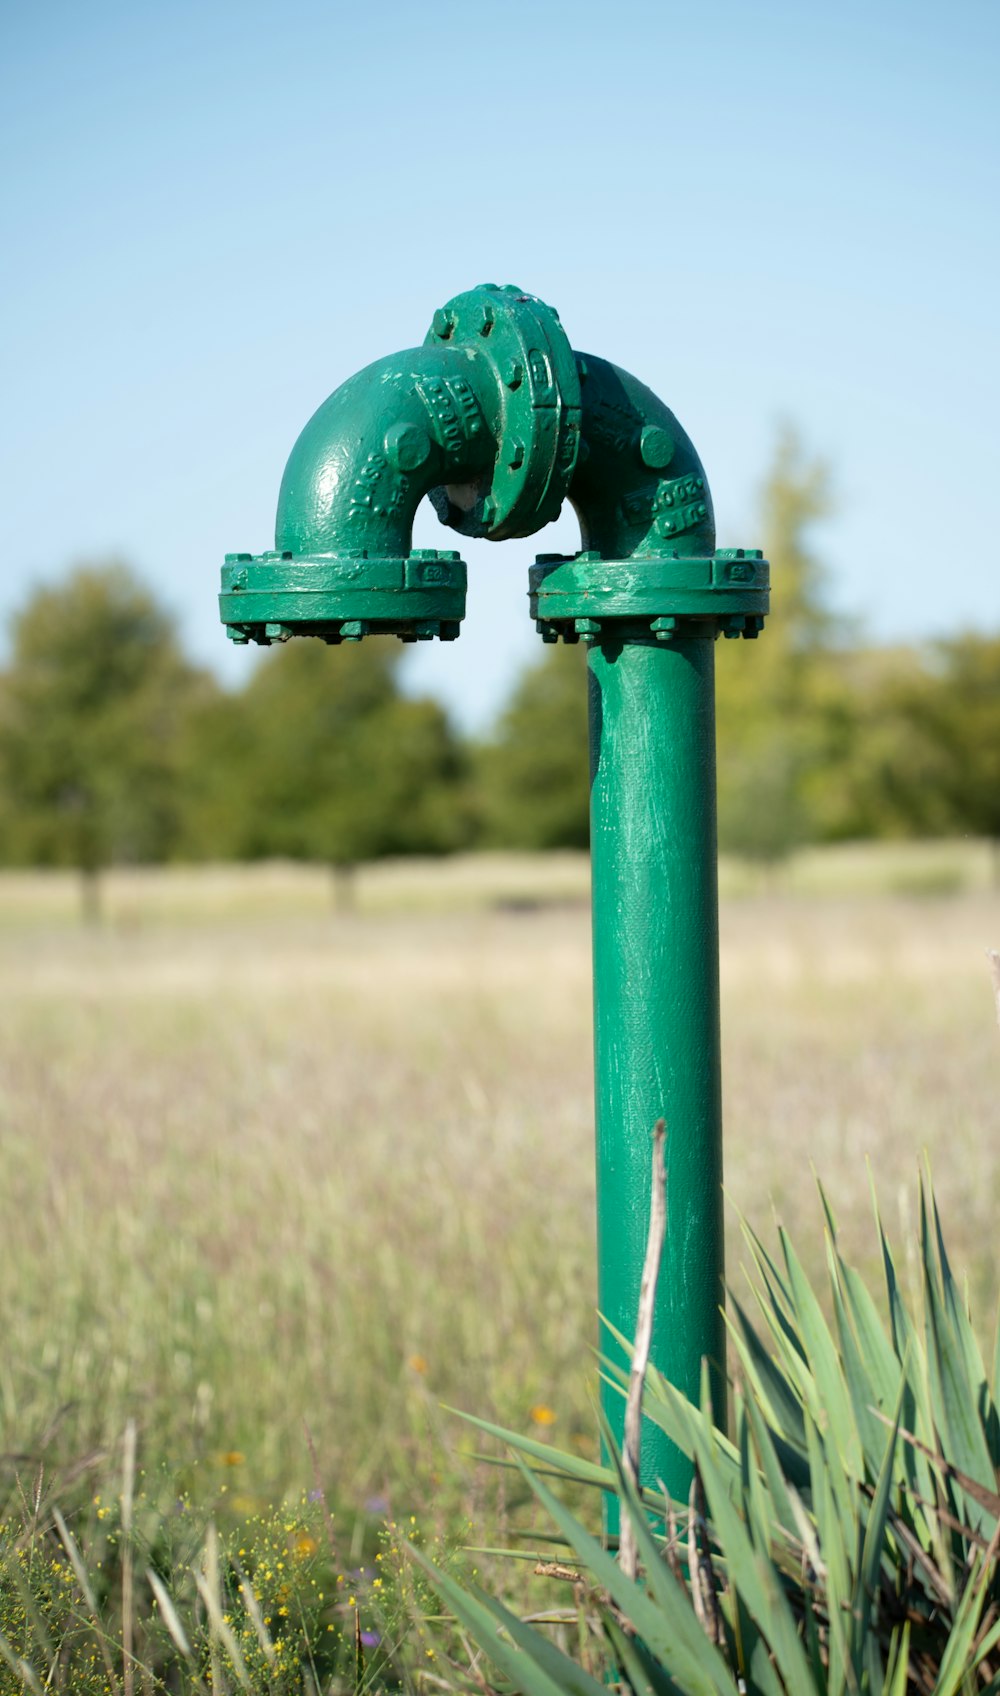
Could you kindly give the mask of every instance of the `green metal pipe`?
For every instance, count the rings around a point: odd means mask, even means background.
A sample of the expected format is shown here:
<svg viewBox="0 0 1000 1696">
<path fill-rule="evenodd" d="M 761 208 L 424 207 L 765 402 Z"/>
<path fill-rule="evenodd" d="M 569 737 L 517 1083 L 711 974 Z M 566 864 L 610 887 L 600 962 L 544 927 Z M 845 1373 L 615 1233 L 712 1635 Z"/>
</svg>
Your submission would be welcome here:
<svg viewBox="0 0 1000 1696">
<path fill-rule="evenodd" d="M 279 495 L 274 549 L 260 555 L 228 554 L 222 575 L 220 611 L 232 641 L 268 644 L 300 636 L 316 636 L 333 645 L 375 634 L 396 634 L 406 641 L 457 637 L 465 608 L 466 571 L 457 552 L 412 548 L 412 523 L 419 503 L 428 496 L 443 522 L 464 535 L 498 540 L 531 534 L 557 516 L 575 471 L 580 437 L 580 381 L 573 353 L 552 309 L 516 288 L 486 285 L 455 297 L 435 313 L 423 346 L 372 363 L 342 384 L 307 422 L 288 460 Z"/>
<path fill-rule="evenodd" d="M 275 550 L 309 557 L 361 550 L 374 557 L 405 557 L 411 549 L 413 517 L 421 500 L 443 482 L 472 490 L 493 466 L 500 418 L 499 393 L 488 362 L 473 351 L 443 347 L 411 349 L 373 363 L 343 383 L 314 414 L 298 437 L 286 466 L 278 498 Z"/>
<path fill-rule="evenodd" d="M 267 642 L 314 634 L 333 644 L 383 632 L 411 640 L 456 636 L 464 609 L 465 569 L 456 553 L 411 549 L 412 514 L 425 493 L 451 529 L 494 540 L 532 534 L 556 516 L 567 493 L 580 518 L 582 548 L 573 556 L 540 556 L 530 575 L 530 607 L 542 638 L 589 645 L 599 1289 L 601 1313 L 626 1338 L 634 1334 L 649 1214 L 652 1128 L 661 1116 L 667 1124 L 667 1227 L 650 1356 L 655 1367 L 689 1397 L 698 1397 L 702 1362 L 707 1358 L 716 1416 L 725 1416 L 713 645 L 716 635 L 757 637 L 769 605 L 768 565 L 756 551 L 716 549 L 711 497 L 699 455 L 669 408 L 639 380 L 605 360 L 573 352 L 552 308 L 515 288 L 484 285 L 450 300 L 435 316 L 423 347 L 371 365 L 337 390 L 307 425 L 289 460 L 279 500 L 276 549 L 266 555 L 227 555 L 219 608 L 233 640 Z M 691 1468 L 654 1427 L 644 1433 L 642 1478 L 685 1500 Z M 610 1387 L 604 1401 L 613 1432 L 622 1439 L 624 1403 Z M 608 1354 L 624 1363 L 617 1342 L 604 1338 Z"/>
<path fill-rule="evenodd" d="M 667 1228 L 654 1321 L 653 1363 L 670 1382 L 697 1401 L 702 1357 L 709 1359 L 717 1418 L 725 1417 L 721 1128 L 714 736 L 714 646 L 710 629 L 663 644 L 650 637 L 595 642 L 589 656 L 599 1306 L 602 1316 L 627 1337 L 634 1333 L 650 1208 L 652 1127 L 660 1116 L 667 1122 Z M 648 1485 L 661 1480 L 673 1498 L 686 1501 L 691 1475 L 687 1460 L 650 1421 L 645 1421 L 640 1473 Z M 605 1409 L 620 1443 L 623 1424 L 622 1397 L 606 1386 Z M 627 1364 L 616 1341 L 603 1338 L 611 1358 Z"/>
<path fill-rule="evenodd" d="M 707 1361 L 715 1416 L 725 1421 L 725 1349 L 714 690 L 715 636 L 758 635 L 768 603 L 767 562 L 742 550 L 716 551 L 711 494 L 698 453 L 670 409 L 638 379 L 599 357 L 576 354 L 583 400 L 581 448 L 569 495 L 580 519 L 582 548 L 575 557 L 542 556 L 531 575 L 532 608 L 544 639 L 583 640 L 589 647 L 589 679 L 599 1308 L 608 1325 L 627 1338 L 634 1336 L 650 1212 L 652 1129 L 660 1117 L 666 1122 L 667 1226 L 652 1333 L 651 1364 L 686 1395 L 698 1400 L 703 1361 Z M 674 1500 L 687 1501 L 691 1464 L 648 1420 L 643 1427 L 641 1475 L 647 1486 L 661 1482 Z M 621 1445 L 625 1404 L 616 1386 L 606 1383 L 602 1396 L 611 1431 Z M 612 1363 L 625 1368 L 627 1356 L 608 1330 L 601 1343 Z M 617 1501 L 608 1501 L 608 1529 L 617 1528 Z"/>
<path fill-rule="evenodd" d="M 703 467 L 694 446 L 672 411 L 654 392 L 627 371 L 595 355 L 576 354 L 583 402 L 582 439 L 584 444 L 568 494 L 580 520 L 582 550 L 610 562 L 648 558 L 670 551 L 691 555 L 710 555 L 716 543 L 711 495 Z"/>
</svg>

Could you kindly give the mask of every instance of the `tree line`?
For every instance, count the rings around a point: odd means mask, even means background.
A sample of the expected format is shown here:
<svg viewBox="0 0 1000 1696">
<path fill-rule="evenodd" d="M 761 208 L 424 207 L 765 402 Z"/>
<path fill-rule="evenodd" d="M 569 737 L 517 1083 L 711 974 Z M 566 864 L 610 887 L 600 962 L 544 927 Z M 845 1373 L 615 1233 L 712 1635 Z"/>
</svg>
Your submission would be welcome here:
<svg viewBox="0 0 1000 1696">
<path fill-rule="evenodd" d="M 327 863 L 345 889 L 353 866 L 384 856 L 447 853 L 472 846 L 585 847 L 588 831 L 585 657 L 582 648 L 549 647 L 519 679 L 492 735 L 476 742 L 460 735 L 438 703 L 402 692 L 397 642 L 370 640 L 330 653 L 320 641 L 299 640 L 268 652 L 240 691 L 228 691 L 184 655 L 173 620 L 133 571 L 118 562 L 79 567 L 60 584 L 36 589 L 12 621 L 9 661 L 0 676 L 0 865 L 78 868 L 91 908 L 96 908 L 100 871 L 110 864 L 287 857 Z M 761 536 L 772 565 L 775 608 L 761 641 L 720 644 L 718 668 L 719 826 L 722 849 L 764 862 L 778 860 L 801 843 L 966 833 L 1000 842 L 1000 635 L 972 633 L 914 647 L 872 647 L 831 614 L 812 536 L 831 508 L 830 475 L 786 430 L 761 493 Z"/>
</svg>

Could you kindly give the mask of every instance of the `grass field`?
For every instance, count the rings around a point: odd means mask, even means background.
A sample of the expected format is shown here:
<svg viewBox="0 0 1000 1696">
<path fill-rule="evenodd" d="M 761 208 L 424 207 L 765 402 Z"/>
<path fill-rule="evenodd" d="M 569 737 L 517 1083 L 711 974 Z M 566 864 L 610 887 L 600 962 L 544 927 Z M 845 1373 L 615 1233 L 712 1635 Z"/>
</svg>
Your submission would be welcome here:
<svg viewBox="0 0 1000 1696">
<path fill-rule="evenodd" d="M 0 1460 L 9 1491 L 28 1475 L 99 1477 L 131 1417 L 137 1422 L 140 1467 L 170 1490 L 244 1514 L 323 1481 L 347 1545 L 359 1559 L 387 1509 L 447 1533 L 488 1516 L 491 1541 L 503 1536 L 503 1480 L 476 1465 L 469 1431 L 440 1409 L 445 1401 L 587 1450 L 592 1444 L 594 1304 L 589 935 L 585 864 L 571 856 L 376 869 L 361 878 L 357 914 L 334 916 L 322 874 L 290 868 L 149 874 L 110 880 L 105 929 L 90 933 L 76 921 L 72 881 L 31 877 L 0 882 L 0 1316 Z M 983 950 L 1000 944 L 1000 899 L 986 888 L 987 855 L 829 859 L 824 881 L 814 856 L 772 892 L 732 894 L 722 902 L 722 965 L 730 1276 L 739 1278 L 738 1208 L 767 1235 L 773 1205 L 817 1270 L 823 1255 L 810 1166 L 826 1184 L 850 1252 L 872 1265 L 867 1159 L 896 1243 L 912 1236 L 917 1165 L 928 1150 L 950 1240 L 980 1306 L 994 1300 L 1000 1256 L 1000 1038 Z M 751 880 L 729 867 L 723 887 L 750 889 Z"/>
</svg>

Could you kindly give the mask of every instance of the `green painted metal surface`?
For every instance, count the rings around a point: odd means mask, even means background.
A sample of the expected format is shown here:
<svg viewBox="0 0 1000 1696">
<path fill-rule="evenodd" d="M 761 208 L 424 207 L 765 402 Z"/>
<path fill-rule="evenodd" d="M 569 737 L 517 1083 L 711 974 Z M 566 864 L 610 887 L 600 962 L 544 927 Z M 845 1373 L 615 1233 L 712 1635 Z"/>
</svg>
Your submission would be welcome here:
<svg viewBox="0 0 1000 1696">
<path fill-rule="evenodd" d="M 481 481 L 461 485 L 454 477 L 447 486 L 431 490 L 431 498 L 442 522 L 464 534 L 499 540 L 530 535 L 558 516 L 576 466 L 580 447 L 581 387 L 575 357 L 553 308 L 516 288 L 487 285 L 455 297 L 436 315 L 426 343 L 482 360 L 485 350 L 497 383 L 500 407 L 497 451 L 488 486 Z"/>
<path fill-rule="evenodd" d="M 558 515 L 576 467 L 580 438 L 580 381 L 574 356 L 553 309 L 517 288 L 486 285 L 457 296 L 436 313 L 424 346 L 377 361 L 343 383 L 313 415 L 292 449 L 280 488 L 274 550 L 264 555 L 227 555 L 220 599 L 221 616 L 233 641 L 267 644 L 297 635 L 318 636 L 334 644 L 372 634 L 395 634 L 406 640 L 455 636 L 465 610 L 465 569 L 458 555 L 412 550 L 412 525 L 417 506 L 429 495 L 443 521 L 465 535 L 497 540 L 530 534 Z"/>
<path fill-rule="evenodd" d="M 626 1337 L 634 1333 L 649 1213 L 652 1128 L 660 1116 L 667 1122 L 668 1222 L 651 1353 L 654 1365 L 690 1396 L 697 1396 L 702 1360 L 707 1357 L 718 1416 L 724 1416 L 723 1250 L 715 798 L 714 657 L 716 636 L 756 638 L 768 612 L 769 568 L 754 550 L 716 550 L 710 490 L 696 450 L 669 408 L 640 381 L 602 358 L 572 352 L 553 309 L 517 289 L 485 285 L 455 297 L 436 313 L 424 346 L 372 364 L 336 390 L 307 425 L 290 455 L 279 498 L 274 552 L 227 556 L 219 608 L 233 640 L 267 642 L 314 634 L 333 644 L 382 632 L 412 640 L 456 637 L 465 608 L 466 572 L 457 552 L 412 549 L 412 516 L 427 495 L 445 524 L 465 535 L 499 540 L 533 533 L 555 517 L 568 494 L 579 516 L 582 548 L 575 556 L 541 555 L 529 576 L 530 606 L 542 639 L 587 643 L 590 709 L 599 1293 L 601 1312 Z M 691 1468 L 656 1429 L 644 1433 L 643 1477 L 686 1499 Z M 608 1388 L 604 1404 L 620 1439 L 624 1402 Z"/>
<path fill-rule="evenodd" d="M 582 442 L 570 495 L 580 520 L 582 548 L 575 556 L 541 555 L 529 575 L 530 607 L 543 640 L 583 641 L 589 648 L 599 1307 L 610 1325 L 628 1337 L 635 1329 L 651 1195 L 651 1132 L 659 1117 L 667 1122 L 667 1227 L 650 1353 L 657 1370 L 697 1400 L 703 1359 L 707 1359 L 717 1417 L 725 1418 L 721 1080 L 719 1046 L 718 925 L 714 693 L 715 637 L 757 638 L 769 607 L 769 566 L 754 550 L 716 550 L 711 494 L 698 454 L 669 407 L 630 374 L 594 356 L 576 354 L 583 395 Z M 673 1498 L 686 1501 L 692 1472 L 684 1456 L 648 1421 L 643 1434 L 642 1477 L 662 1481 Z M 616 1388 L 604 1386 L 604 1409 L 620 1442 L 625 1406 Z M 608 1334 L 605 1351 L 623 1367 L 627 1357 Z M 609 1530 L 616 1530 L 616 1503 L 609 1503 Z"/>
<path fill-rule="evenodd" d="M 589 663 L 592 783 L 592 846 L 599 1307 L 606 1319 L 628 1337 L 635 1327 L 651 1195 L 651 1130 L 661 1115 L 667 1123 L 667 1227 L 650 1356 L 656 1368 L 697 1400 L 702 1355 L 712 1362 L 717 1409 L 724 1412 L 722 1179 L 715 814 L 714 643 L 707 632 L 659 643 L 654 637 L 600 640 L 590 648 Z M 686 1502 L 691 1475 L 687 1460 L 647 1421 L 643 1435 L 642 1477 L 650 1483 L 662 1478 L 672 1496 Z M 604 1406 L 620 1439 L 623 1423 L 621 1397 L 608 1389 Z M 617 1344 L 605 1336 L 608 1354 L 626 1364 Z"/>
<path fill-rule="evenodd" d="M 284 641 L 295 635 L 315 635 L 333 645 L 375 633 L 399 635 L 403 641 L 457 637 L 465 608 L 467 570 L 457 551 L 411 550 L 405 557 L 371 559 L 360 553 L 306 558 L 289 553 L 229 555 L 223 568 L 220 607 L 230 640 L 239 643 Z"/>
<path fill-rule="evenodd" d="M 574 635 L 592 643 L 606 629 L 620 637 L 625 620 L 636 634 L 653 634 L 661 643 L 672 640 L 681 621 L 708 618 L 712 636 L 717 628 L 728 636 L 755 637 L 762 628 L 768 605 L 768 566 L 759 553 L 742 550 L 721 550 L 709 556 L 682 557 L 676 554 L 611 562 L 592 552 L 569 556 L 542 556 L 529 573 L 530 607 L 540 634 L 548 640 L 573 640 Z"/>
</svg>

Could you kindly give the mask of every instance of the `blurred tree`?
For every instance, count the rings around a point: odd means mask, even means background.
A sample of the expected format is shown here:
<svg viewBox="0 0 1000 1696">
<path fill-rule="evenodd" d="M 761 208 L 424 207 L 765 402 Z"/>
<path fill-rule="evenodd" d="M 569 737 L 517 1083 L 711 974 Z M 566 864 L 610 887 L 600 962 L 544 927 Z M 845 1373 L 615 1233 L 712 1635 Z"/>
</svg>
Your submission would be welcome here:
<svg viewBox="0 0 1000 1696">
<path fill-rule="evenodd" d="M 811 820 L 803 797 L 801 779 L 808 757 L 810 726 L 791 728 L 771 722 L 756 725 L 754 736 L 742 736 L 737 750 L 726 748 L 719 756 L 718 828 L 720 842 L 723 848 L 772 871 L 794 848 L 809 840 Z"/>
<path fill-rule="evenodd" d="M 811 544 L 812 527 L 833 510 L 829 470 L 823 461 L 807 457 L 797 433 L 787 425 L 779 433 L 774 460 L 761 491 L 761 541 L 771 565 L 772 611 L 760 641 L 720 644 L 717 669 L 717 699 L 720 845 L 723 849 L 772 866 L 817 832 L 810 790 L 814 775 L 823 765 L 829 739 L 845 704 L 832 649 L 840 629 L 825 600 L 824 574 Z"/>
<path fill-rule="evenodd" d="M 821 735 L 821 757 L 804 773 L 803 790 L 809 814 L 811 840 L 829 841 L 907 836 L 944 828 L 945 810 L 941 797 L 932 787 L 924 788 L 918 770 L 920 763 L 906 702 L 928 688 L 929 680 L 923 657 L 909 648 L 855 648 L 821 656 L 820 671 L 813 690 Z"/>
<path fill-rule="evenodd" d="M 920 671 L 915 668 L 892 689 L 889 702 L 895 720 L 905 728 L 900 754 L 890 777 L 898 815 L 907 830 L 921 834 L 953 832 L 983 836 L 993 843 L 994 882 L 1000 887 L 1000 635 L 969 634 L 939 641 L 927 651 Z"/>
<path fill-rule="evenodd" d="M 559 645 L 547 647 L 540 658 L 523 673 L 500 720 L 494 737 L 480 749 L 477 765 L 479 807 L 483 837 L 488 844 L 534 849 L 588 846 L 589 838 L 589 793 L 586 652 L 582 645 Z"/>
<path fill-rule="evenodd" d="M 216 687 L 197 698 L 184 718 L 179 753 L 179 767 L 182 805 L 176 856 L 185 860 L 227 862 L 243 855 L 253 760 L 242 693 Z"/>
<path fill-rule="evenodd" d="M 222 857 L 286 856 L 329 863 L 340 901 L 349 899 L 352 871 L 359 863 L 392 855 L 445 853 L 464 845 L 471 833 L 464 753 L 442 709 L 433 701 L 408 699 L 399 692 L 397 670 L 402 654 L 398 645 L 373 639 L 332 651 L 319 641 L 299 639 L 267 655 L 238 699 L 211 706 L 200 726 L 218 779 L 203 789 L 192 809 L 192 841 Z"/>
<path fill-rule="evenodd" d="M 195 698 L 213 687 L 182 658 L 171 619 L 125 564 L 82 565 L 64 583 L 38 589 L 13 621 L 12 659 L 0 685 L 0 852 L 9 863 L 75 867 L 81 872 L 84 912 L 90 920 L 100 917 L 100 871 L 111 863 L 161 860 L 170 853 L 178 836 L 180 808 L 177 759 L 181 721 Z"/>
</svg>

